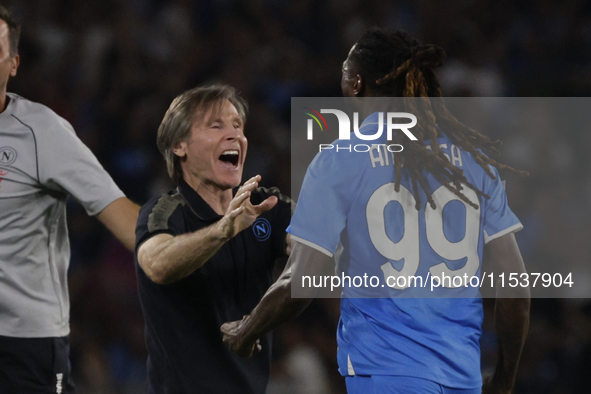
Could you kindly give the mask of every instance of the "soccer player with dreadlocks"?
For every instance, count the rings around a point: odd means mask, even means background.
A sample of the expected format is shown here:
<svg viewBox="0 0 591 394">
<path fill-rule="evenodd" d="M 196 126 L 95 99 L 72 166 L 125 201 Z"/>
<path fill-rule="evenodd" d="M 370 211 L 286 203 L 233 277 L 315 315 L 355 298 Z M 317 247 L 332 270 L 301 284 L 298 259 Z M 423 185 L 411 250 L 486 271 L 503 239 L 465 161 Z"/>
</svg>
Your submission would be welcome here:
<svg viewBox="0 0 591 394">
<path fill-rule="evenodd" d="M 241 321 L 226 323 L 222 328 L 225 343 L 239 354 L 248 355 L 258 337 L 300 313 L 311 300 L 290 298 L 293 273 L 303 266 L 311 269 L 332 263 L 336 253 L 339 267 L 348 275 L 417 276 L 479 276 L 483 260 L 504 272 L 524 273 L 525 269 L 514 235 L 523 226 L 507 205 L 507 198 L 497 170 L 519 172 L 493 159 L 498 143 L 460 123 L 445 107 L 438 80 L 433 70 L 443 64 L 444 52 L 438 46 L 424 44 L 403 32 L 372 29 L 365 33 L 351 49 L 342 69 L 342 90 L 345 97 L 402 97 L 406 111 L 417 116 L 418 124 L 411 130 L 417 141 L 409 142 L 404 133 L 392 134 L 392 141 L 376 141 L 404 145 L 404 151 L 393 155 L 392 165 L 388 160 L 376 160 L 375 152 L 343 154 L 337 150 L 322 150 L 309 166 L 290 228 L 293 246 L 289 263 L 281 277 L 267 292 L 257 307 Z M 354 293 L 345 286 L 341 303 L 341 317 L 338 328 L 338 364 L 350 393 L 510 393 L 514 385 L 517 368 L 529 322 L 529 290 L 510 294 L 519 298 L 503 298 L 503 288 L 496 287 L 495 324 L 499 341 L 499 356 L 494 374 L 483 383 L 480 370 L 480 340 L 483 317 L 482 299 L 478 297 L 452 298 L 413 298 L 398 296 L 387 298 L 346 298 Z M 375 113 L 366 118 L 359 130 L 362 134 L 376 134 L 379 114 Z M 395 244 L 385 228 L 394 228 L 399 240 Z M 395 291 L 403 294 L 405 286 L 394 287 Z"/>
</svg>

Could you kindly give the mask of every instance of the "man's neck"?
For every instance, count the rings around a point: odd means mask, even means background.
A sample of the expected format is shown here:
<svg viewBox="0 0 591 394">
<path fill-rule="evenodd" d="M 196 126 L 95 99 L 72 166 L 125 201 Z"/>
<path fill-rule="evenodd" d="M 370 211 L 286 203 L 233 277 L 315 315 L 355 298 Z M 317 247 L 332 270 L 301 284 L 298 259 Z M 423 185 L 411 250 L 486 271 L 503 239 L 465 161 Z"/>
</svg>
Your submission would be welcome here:
<svg viewBox="0 0 591 394">
<path fill-rule="evenodd" d="M 227 189 L 223 190 L 216 186 L 211 184 L 207 184 L 198 179 L 185 177 L 185 181 L 192 189 L 196 191 L 199 195 L 217 214 L 221 215 L 225 214 L 233 197 L 232 189 Z"/>
<path fill-rule="evenodd" d="M 4 112 L 10 100 L 6 93 L 6 89 L 5 88 L 0 91 L 0 113 Z"/>
</svg>

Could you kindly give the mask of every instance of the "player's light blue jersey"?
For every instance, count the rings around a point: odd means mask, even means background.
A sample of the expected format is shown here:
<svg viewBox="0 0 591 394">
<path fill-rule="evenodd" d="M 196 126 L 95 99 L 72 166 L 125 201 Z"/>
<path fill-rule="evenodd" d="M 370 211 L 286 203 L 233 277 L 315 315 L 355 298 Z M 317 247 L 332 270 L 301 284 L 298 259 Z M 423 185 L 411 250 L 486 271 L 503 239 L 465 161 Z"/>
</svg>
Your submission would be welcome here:
<svg viewBox="0 0 591 394">
<path fill-rule="evenodd" d="M 368 143 L 351 134 L 351 140 L 338 140 L 333 143 L 335 148 L 318 154 L 308 168 L 290 228 L 292 238 L 331 256 L 336 254 L 339 269 L 349 277 L 378 276 L 383 285 L 388 277 L 403 279 L 391 282 L 384 289 L 391 298 L 366 298 L 376 296 L 376 290 L 362 287 L 345 287 L 341 304 L 341 318 L 338 329 L 338 362 L 341 375 L 394 375 L 420 377 L 452 388 L 473 388 L 481 385 L 479 341 L 483 316 L 481 299 L 477 297 L 465 298 L 441 298 L 455 296 L 464 289 L 437 288 L 433 298 L 413 298 L 413 294 L 424 297 L 429 288 L 417 288 L 404 280 L 414 276 L 428 280 L 431 276 L 467 277 L 480 276 L 484 243 L 522 228 L 521 224 L 508 206 L 505 191 L 496 169 L 492 169 L 497 179 L 491 179 L 469 153 L 454 144 L 446 137 L 438 139 L 440 147 L 452 163 L 463 170 L 468 180 L 491 198 L 482 198 L 466 186 L 462 192 L 480 207 L 475 209 L 462 201 L 428 173 L 424 174 L 437 206 L 435 210 L 428 205 L 426 195 L 421 191 L 422 204 L 418 212 L 409 174 L 403 167 L 400 192 L 394 190 L 395 176 L 392 153 L 388 152 L 385 134 L 369 152 L 354 152 L 354 145 Z M 377 112 L 368 117 L 360 128 L 361 134 L 376 134 L 378 117 Z"/>
</svg>

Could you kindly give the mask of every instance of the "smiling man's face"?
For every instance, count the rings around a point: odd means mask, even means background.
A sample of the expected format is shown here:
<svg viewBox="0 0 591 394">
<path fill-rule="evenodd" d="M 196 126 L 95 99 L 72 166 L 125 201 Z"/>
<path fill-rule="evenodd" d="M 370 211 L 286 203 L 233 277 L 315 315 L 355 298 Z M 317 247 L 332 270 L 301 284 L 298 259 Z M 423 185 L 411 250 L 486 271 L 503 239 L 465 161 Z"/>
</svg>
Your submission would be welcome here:
<svg viewBox="0 0 591 394">
<path fill-rule="evenodd" d="M 235 106 L 228 100 L 224 100 L 221 105 L 210 107 L 204 117 L 197 114 L 194 118 L 190 135 L 187 141 L 180 144 L 173 152 L 183 159 L 182 165 L 185 179 L 189 178 L 207 187 L 212 186 L 221 190 L 226 190 L 237 186 L 241 183 L 242 175 L 248 144 L 244 132 L 244 123 Z"/>
</svg>

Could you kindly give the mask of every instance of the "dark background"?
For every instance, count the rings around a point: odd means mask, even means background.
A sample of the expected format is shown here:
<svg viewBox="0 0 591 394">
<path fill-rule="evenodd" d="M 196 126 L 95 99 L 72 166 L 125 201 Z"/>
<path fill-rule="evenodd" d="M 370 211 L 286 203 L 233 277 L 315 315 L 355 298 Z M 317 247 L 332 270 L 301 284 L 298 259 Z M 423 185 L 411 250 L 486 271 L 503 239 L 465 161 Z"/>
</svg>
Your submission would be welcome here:
<svg viewBox="0 0 591 394">
<path fill-rule="evenodd" d="M 170 188 L 163 160 L 155 146 L 156 130 L 171 100 L 184 90 L 212 80 L 233 84 L 249 101 L 251 110 L 245 130 L 250 143 L 245 178 L 260 172 L 263 185 L 275 185 L 290 195 L 290 97 L 295 96 L 340 96 L 340 69 L 351 45 L 369 25 L 404 29 L 426 42 L 440 44 L 448 53 L 446 64 L 439 72 L 445 96 L 589 96 L 591 92 L 591 3 L 581 0 L 546 1 L 472 0 L 437 1 L 327 0 L 200 0 L 17 0 L 4 2 L 22 19 L 21 64 L 18 75 L 9 84 L 9 90 L 46 105 L 68 120 L 129 197 L 140 204 Z M 136 294 L 132 255 L 114 240 L 96 219 L 88 217 L 73 200 L 68 209 L 72 256 L 70 273 L 72 365 L 80 393 L 141 393 L 145 378 L 145 352 L 142 317 Z M 517 237 L 526 261 L 587 266 L 591 255 L 590 229 L 591 165 L 587 151 L 591 139 L 589 131 L 560 128 L 537 132 L 535 127 L 529 131 L 507 135 L 502 129 L 490 132 L 505 141 L 501 160 L 532 172 L 527 179 L 510 178 L 507 185 L 511 205 L 526 227 Z M 518 378 L 516 393 L 591 393 L 588 367 L 591 363 L 591 305 L 588 300 L 565 299 L 535 300 L 532 305 L 531 327 Z M 344 382 L 336 370 L 335 329 L 339 314 L 338 300 L 318 300 L 300 319 L 276 331 L 270 393 L 344 393 Z M 487 321 L 482 341 L 484 373 L 492 371 L 497 341 Z"/>
</svg>

